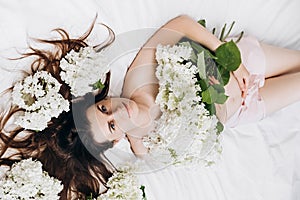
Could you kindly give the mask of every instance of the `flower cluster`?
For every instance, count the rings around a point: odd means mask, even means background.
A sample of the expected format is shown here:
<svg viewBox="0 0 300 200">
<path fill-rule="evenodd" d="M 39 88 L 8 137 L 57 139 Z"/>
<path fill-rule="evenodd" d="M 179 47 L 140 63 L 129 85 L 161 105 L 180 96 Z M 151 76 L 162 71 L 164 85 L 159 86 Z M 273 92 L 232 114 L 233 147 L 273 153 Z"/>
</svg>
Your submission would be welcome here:
<svg viewBox="0 0 300 200">
<path fill-rule="evenodd" d="M 91 47 L 85 47 L 76 52 L 72 49 L 60 62 L 60 67 L 62 70 L 60 74 L 62 80 L 66 82 L 70 86 L 72 95 L 76 96 L 75 97 L 84 95 L 89 92 L 92 92 L 94 88 L 99 88 L 103 87 L 103 84 L 106 78 L 106 74 L 109 72 L 109 68 L 104 58 L 103 51 L 98 53 Z"/>
<path fill-rule="evenodd" d="M 116 199 L 125 200 L 134 200 L 143 199 L 143 194 L 142 187 L 139 185 L 137 176 L 133 174 L 133 169 L 130 167 L 125 165 L 116 172 L 114 173 L 112 177 L 110 177 L 107 183 L 108 188 L 109 188 L 105 194 L 100 195 L 97 199 L 98 200 L 112 200 Z"/>
<path fill-rule="evenodd" d="M 152 134 L 144 138 L 144 144 L 150 148 L 150 154 L 160 161 L 175 164 L 199 163 L 205 165 L 211 165 L 216 158 L 214 157 L 221 152 L 221 147 L 219 141 L 219 135 L 216 127 L 218 122 L 216 116 L 210 115 L 209 111 L 205 109 L 205 105 L 201 101 L 201 96 L 197 95 L 201 90 L 200 86 L 196 84 L 197 80 L 195 74 L 198 73 L 198 68 L 189 61 L 192 51 L 192 47 L 183 45 L 167 46 L 157 45 L 156 57 L 158 64 L 156 75 L 159 81 L 159 92 L 157 96 L 156 101 L 160 106 L 162 113 L 161 118 L 156 121 L 156 127 Z"/>
<path fill-rule="evenodd" d="M 173 64 L 175 64 L 183 62 L 184 60 L 188 60 L 190 58 L 192 50 L 190 47 L 182 45 L 177 45 L 173 46 L 167 45 L 166 46 L 158 45 L 156 49 L 156 60 L 160 66 L 168 63 Z"/>
<path fill-rule="evenodd" d="M 19 200 L 17 199 L 28 200 L 32 199 L 41 200 L 46 200 L 53 199 L 51 200 L 59 199 L 59 194 L 63 188 L 63 186 L 60 181 L 54 178 L 49 176 L 47 173 L 42 170 L 42 164 L 38 161 L 33 161 L 30 157 L 30 159 L 23 160 L 13 165 L 11 169 L 6 173 L 6 177 L 0 180 L 0 199 L 9 200 Z"/>
<path fill-rule="evenodd" d="M 40 131 L 46 128 L 48 123 L 52 117 L 58 117 L 61 112 L 69 110 L 69 102 L 63 98 L 63 97 L 59 92 L 61 84 L 53 77 L 48 72 L 44 71 L 40 71 L 31 76 L 28 76 L 23 80 L 15 84 L 13 88 L 12 95 L 12 102 L 16 105 L 25 110 L 23 114 L 16 117 L 16 124 L 22 127 L 27 129 Z"/>
</svg>

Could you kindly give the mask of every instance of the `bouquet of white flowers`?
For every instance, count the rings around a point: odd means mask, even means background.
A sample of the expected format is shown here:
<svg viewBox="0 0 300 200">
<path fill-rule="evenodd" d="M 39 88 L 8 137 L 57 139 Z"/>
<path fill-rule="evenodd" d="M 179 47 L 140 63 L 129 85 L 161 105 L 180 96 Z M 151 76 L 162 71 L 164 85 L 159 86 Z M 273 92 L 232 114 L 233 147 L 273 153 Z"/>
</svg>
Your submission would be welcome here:
<svg viewBox="0 0 300 200">
<path fill-rule="evenodd" d="M 112 200 L 116 199 L 125 200 L 146 200 L 145 194 L 144 191 L 144 186 L 140 185 L 137 176 L 133 173 L 134 169 L 132 166 L 128 165 L 126 166 L 120 167 L 118 171 L 114 173 L 112 177 L 110 177 L 107 183 L 108 189 L 106 193 L 101 195 L 96 199 L 99 200 Z"/>
<path fill-rule="evenodd" d="M 157 68 L 156 75 L 159 81 L 159 92 L 157 96 L 156 101 L 160 106 L 162 113 L 161 119 L 157 120 L 156 130 L 148 137 L 144 137 L 144 142 L 150 149 L 150 153 L 157 159 L 162 162 L 174 164 L 193 163 L 198 163 L 202 162 L 206 165 L 214 161 L 209 155 L 214 155 L 215 152 L 220 152 L 219 136 L 217 128 L 218 121 L 214 115 L 210 117 L 210 114 L 201 100 L 201 96 L 197 95 L 201 91 L 201 87 L 197 84 L 197 79 L 195 74 L 199 72 L 198 68 L 190 62 L 184 62 L 190 59 L 192 48 L 186 45 L 164 46 L 158 45 L 156 53 L 156 58 L 159 64 Z"/>
<path fill-rule="evenodd" d="M 156 72 L 156 76 L 159 81 L 159 92 L 156 99 L 156 103 L 158 103 L 162 112 L 161 118 L 156 121 L 156 128 L 150 135 L 143 138 L 144 144 L 150 149 L 150 153 L 153 159 L 165 164 L 196 164 L 199 166 L 208 166 L 215 163 L 222 151 L 220 143 L 220 134 L 223 130 L 223 126 L 218 120 L 216 116 L 215 104 L 223 104 L 227 99 L 224 87 L 228 82 L 230 72 L 236 70 L 241 62 L 240 53 L 237 47 L 233 41 L 223 43 L 214 53 L 191 40 L 184 39 L 174 46 L 166 46 L 158 45 L 156 51 L 156 58 L 158 65 Z M 220 83 L 210 83 L 210 77 L 214 77 Z"/>
<path fill-rule="evenodd" d="M 61 112 L 65 111 L 69 111 L 69 101 L 63 98 L 63 97 L 59 92 L 61 84 L 49 73 L 45 71 L 39 71 L 34 74 L 30 76 L 28 76 L 23 80 L 15 84 L 13 88 L 12 95 L 12 102 L 16 105 L 25 110 L 23 114 L 16 117 L 16 124 L 24 128 L 32 130 L 40 131 L 46 128 L 48 123 L 52 117 L 58 117 Z"/>
<path fill-rule="evenodd" d="M 85 47 L 76 52 L 72 49 L 60 62 L 60 67 L 62 70 L 60 74 L 62 80 L 66 82 L 70 86 L 72 95 L 76 96 L 82 96 L 89 92 L 93 92 L 93 89 L 102 88 L 105 81 L 106 75 L 109 71 L 109 66 L 106 62 L 103 49 L 101 52 L 96 52 L 93 47 Z"/>
<path fill-rule="evenodd" d="M 30 200 L 34 199 L 39 200 L 52 200 L 59 199 L 59 194 L 63 188 L 63 186 L 60 181 L 54 178 L 49 176 L 48 173 L 42 170 L 42 164 L 38 161 L 33 161 L 30 157 L 30 159 L 23 160 L 13 165 L 11 169 L 7 172 L 5 177 L 0 180 L 0 199 L 7 200 Z"/>
</svg>

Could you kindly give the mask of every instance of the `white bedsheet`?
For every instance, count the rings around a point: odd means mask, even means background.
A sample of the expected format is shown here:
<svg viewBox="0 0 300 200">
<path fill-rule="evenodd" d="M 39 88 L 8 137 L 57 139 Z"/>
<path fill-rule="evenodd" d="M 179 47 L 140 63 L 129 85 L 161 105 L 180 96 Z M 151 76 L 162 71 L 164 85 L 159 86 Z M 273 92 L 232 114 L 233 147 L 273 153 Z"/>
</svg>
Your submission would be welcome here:
<svg viewBox="0 0 300 200">
<path fill-rule="evenodd" d="M 219 28 L 225 23 L 236 21 L 234 33 L 244 30 L 247 34 L 255 35 L 259 40 L 281 46 L 300 50 L 300 16 L 299 12 L 300 0 L 282 0 L 278 1 L 264 0 L 243 1 L 237 0 L 191 0 L 187 1 L 173 0 L 162 1 L 158 0 L 126 0 L 122 1 L 110 0 L 61 0 L 44 1 L 32 0 L 23 1 L 17 0 L 6 1 L 0 0 L 0 66 L 11 69 L 28 67 L 24 61 L 10 61 L 4 58 L 18 56 L 16 50 L 23 51 L 27 46 L 28 37 L 35 37 L 48 38 L 52 36 L 51 30 L 58 27 L 64 28 L 73 36 L 80 35 L 87 29 L 94 17 L 98 12 L 98 22 L 103 22 L 110 26 L 118 36 L 136 30 L 157 28 L 172 18 L 180 14 L 188 14 L 196 19 L 205 18 L 209 28 L 215 27 Z M 172 167 L 150 173 L 139 175 L 140 182 L 146 186 L 146 193 L 149 200 L 173 199 L 178 200 L 184 199 L 193 200 L 300 200 L 300 118 L 298 114 L 300 110 L 300 102 L 287 107 L 258 123 L 241 126 L 233 129 L 226 129 L 223 134 L 223 144 L 224 150 L 222 159 L 214 168 L 198 170 L 177 169 Z M 135 52 L 127 52 L 127 54 L 119 57 L 113 63 L 116 68 L 120 67 L 121 71 L 114 70 L 114 79 L 120 81 L 113 87 L 117 95 L 122 84 L 122 75 L 133 57 Z M 17 73 L 0 69 L 0 92 L 9 86 Z"/>
</svg>

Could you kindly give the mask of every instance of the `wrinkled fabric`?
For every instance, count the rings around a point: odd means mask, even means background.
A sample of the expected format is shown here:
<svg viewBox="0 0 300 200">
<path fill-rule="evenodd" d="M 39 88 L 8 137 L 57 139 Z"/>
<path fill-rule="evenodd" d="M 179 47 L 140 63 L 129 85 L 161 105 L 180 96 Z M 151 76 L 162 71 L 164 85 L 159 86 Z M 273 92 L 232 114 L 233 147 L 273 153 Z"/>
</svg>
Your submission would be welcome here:
<svg viewBox="0 0 300 200">
<path fill-rule="evenodd" d="M 240 50 L 243 65 L 246 67 L 250 74 L 249 84 L 248 88 L 248 92 L 241 105 L 238 109 L 233 116 L 230 117 L 226 123 L 226 126 L 230 127 L 234 127 L 238 125 L 261 120 L 266 116 L 265 104 L 259 92 L 259 88 L 263 87 L 265 80 L 265 70 L 266 66 L 265 61 L 265 56 L 263 51 L 258 41 L 254 37 L 248 36 L 242 38 L 237 44 Z"/>
</svg>

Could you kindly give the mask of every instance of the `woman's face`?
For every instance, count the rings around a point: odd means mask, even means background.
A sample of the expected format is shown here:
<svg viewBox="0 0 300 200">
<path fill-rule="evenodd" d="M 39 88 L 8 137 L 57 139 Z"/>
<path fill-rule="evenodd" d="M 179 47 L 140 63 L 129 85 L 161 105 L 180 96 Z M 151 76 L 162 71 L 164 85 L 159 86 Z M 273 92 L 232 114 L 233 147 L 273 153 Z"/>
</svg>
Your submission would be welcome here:
<svg viewBox="0 0 300 200">
<path fill-rule="evenodd" d="M 133 129 L 138 127 L 137 121 L 138 117 L 138 112 L 139 110 L 137 104 L 133 101 L 129 99 L 123 98 L 107 98 L 91 106 L 87 110 L 87 117 L 90 122 L 91 126 L 92 136 L 95 142 L 100 143 L 107 141 L 117 141 L 123 137 L 124 137 L 127 132 Z"/>
</svg>

